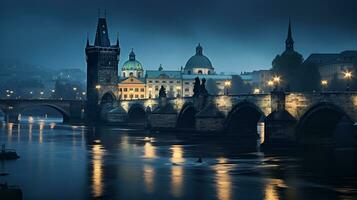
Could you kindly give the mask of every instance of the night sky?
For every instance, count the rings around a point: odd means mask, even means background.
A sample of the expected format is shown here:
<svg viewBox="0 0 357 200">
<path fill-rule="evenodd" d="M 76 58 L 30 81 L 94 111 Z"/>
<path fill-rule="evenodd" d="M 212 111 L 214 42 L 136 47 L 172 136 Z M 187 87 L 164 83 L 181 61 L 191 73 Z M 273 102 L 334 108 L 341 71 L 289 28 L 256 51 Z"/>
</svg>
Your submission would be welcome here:
<svg viewBox="0 0 357 200">
<path fill-rule="evenodd" d="M 204 54 L 210 58 L 217 71 L 238 72 L 271 67 L 271 62 L 273 58 L 284 50 L 284 46 L 289 18 L 291 18 L 296 50 L 303 54 L 305 58 L 311 53 L 336 52 L 357 49 L 357 0 L 302 0 L 298 1 L 280 0 L 142 0 L 131 0 L 125 1 L 115 0 L 0 0 L 0 60 L 16 60 L 22 62 L 39 65 L 49 68 L 64 68 L 73 67 L 85 69 L 85 60 L 84 51 L 87 31 L 93 44 L 98 14 L 98 9 L 107 10 L 109 32 L 112 42 L 115 42 L 116 35 L 119 31 L 121 50 L 120 66 L 128 57 L 128 53 L 133 47 L 137 55 L 137 59 L 143 64 L 145 69 L 155 69 L 161 64 L 167 69 L 177 69 L 185 64 L 188 58 L 194 54 L 196 45 L 200 41 L 204 49 Z"/>
</svg>

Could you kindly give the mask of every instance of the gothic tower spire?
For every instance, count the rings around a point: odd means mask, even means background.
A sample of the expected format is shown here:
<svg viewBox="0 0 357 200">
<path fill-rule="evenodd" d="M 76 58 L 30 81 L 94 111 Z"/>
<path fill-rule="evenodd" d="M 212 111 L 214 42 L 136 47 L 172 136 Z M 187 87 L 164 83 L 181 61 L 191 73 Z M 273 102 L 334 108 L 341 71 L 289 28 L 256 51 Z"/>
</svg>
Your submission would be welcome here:
<svg viewBox="0 0 357 200">
<path fill-rule="evenodd" d="M 294 41 L 292 37 L 291 23 L 289 18 L 289 22 L 288 31 L 287 38 L 285 42 L 286 46 L 286 51 L 293 51 L 294 49 Z"/>
<path fill-rule="evenodd" d="M 110 45 L 110 41 L 109 39 L 107 25 L 106 18 L 99 17 L 98 19 L 98 23 L 96 33 L 94 45 L 96 46 L 103 47 L 109 47 Z"/>
</svg>

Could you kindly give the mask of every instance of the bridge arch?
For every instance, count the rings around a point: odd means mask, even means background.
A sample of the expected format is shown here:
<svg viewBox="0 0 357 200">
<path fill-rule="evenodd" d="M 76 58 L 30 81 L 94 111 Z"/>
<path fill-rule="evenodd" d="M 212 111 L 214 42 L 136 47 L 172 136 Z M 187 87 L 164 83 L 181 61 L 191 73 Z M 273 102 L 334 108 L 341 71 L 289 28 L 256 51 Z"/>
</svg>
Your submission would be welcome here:
<svg viewBox="0 0 357 200">
<path fill-rule="evenodd" d="M 50 108 L 55 110 L 62 115 L 64 123 L 69 122 L 70 118 L 70 113 L 64 109 L 59 106 L 54 104 L 43 103 L 41 104 L 28 104 L 16 106 L 13 111 L 16 115 L 23 113 L 26 109 L 40 107 L 45 107 Z"/>
<path fill-rule="evenodd" d="M 311 106 L 306 111 L 301 117 L 298 122 L 297 127 L 296 134 L 296 138 L 299 143 L 306 144 L 328 144 L 333 143 L 334 139 L 334 132 L 338 124 L 343 117 L 352 125 L 353 121 L 347 113 L 343 109 L 336 105 L 331 103 L 326 102 L 322 102 Z"/>
<path fill-rule="evenodd" d="M 128 120 L 132 122 L 134 121 L 139 122 L 143 122 L 145 119 L 146 115 L 145 108 L 142 104 L 136 103 L 132 105 L 131 105 L 128 111 Z"/>
<path fill-rule="evenodd" d="M 104 94 L 101 99 L 100 102 L 101 105 L 109 103 L 111 104 L 114 103 L 115 99 L 116 101 L 116 98 L 113 92 L 109 91 L 105 93 Z"/>
<path fill-rule="evenodd" d="M 257 139 L 258 137 L 257 125 L 260 120 L 266 116 L 264 114 L 259 107 L 252 103 L 248 101 L 244 101 L 235 105 L 230 112 L 229 112 L 224 124 L 225 128 L 225 131 L 229 134 L 233 134 L 238 136 L 241 138 L 253 139 Z"/>
<path fill-rule="evenodd" d="M 193 130 L 195 129 L 195 116 L 197 111 L 196 110 L 193 104 L 194 103 L 189 102 L 184 104 L 181 109 L 177 119 L 176 127 L 180 129 Z"/>
</svg>

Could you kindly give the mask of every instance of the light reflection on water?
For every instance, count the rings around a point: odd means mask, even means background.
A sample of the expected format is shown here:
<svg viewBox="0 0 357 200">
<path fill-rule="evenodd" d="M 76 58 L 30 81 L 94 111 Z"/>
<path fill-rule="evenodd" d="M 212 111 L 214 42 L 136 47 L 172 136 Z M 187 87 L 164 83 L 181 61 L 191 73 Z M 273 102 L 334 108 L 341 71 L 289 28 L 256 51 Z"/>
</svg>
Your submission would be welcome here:
<svg viewBox="0 0 357 200">
<path fill-rule="evenodd" d="M 93 167 L 92 176 L 92 183 L 93 195 L 94 197 L 98 197 L 102 196 L 103 192 L 103 169 L 102 164 L 103 166 L 103 162 L 102 158 L 104 154 L 104 150 L 101 144 L 94 144 L 92 147 L 92 157 L 93 155 L 92 162 Z"/>
<path fill-rule="evenodd" d="M 186 139 L 179 139 L 174 136 L 148 136 L 144 133 L 128 132 L 117 129 L 92 130 L 79 126 L 66 126 L 53 122 L 40 121 L 28 124 L 6 124 L 0 131 L 0 141 L 4 141 L 8 148 L 16 148 L 21 158 L 15 161 L 1 163 L 0 172 L 10 172 L 10 176 L 0 178 L 0 182 L 6 181 L 10 184 L 20 185 L 26 199 L 41 199 L 50 196 L 54 199 L 84 199 L 88 198 L 109 199 L 217 199 L 221 200 L 238 199 L 261 199 L 270 200 L 293 199 L 326 199 L 326 195 L 321 197 L 321 188 L 333 199 L 354 199 L 356 192 L 355 188 L 357 180 L 355 176 L 349 177 L 353 182 L 335 186 L 330 186 L 329 181 L 323 182 L 319 176 L 329 179 L 326 174 L 319 175 L 321 169 L 316 172 L 306 171 L 305 163 L 296 161 L 294 157 L 280 156 L 251 152 L 240 152 L 237 147 L 230 145 L 226 148 L 216 144 L 202 142 L 198 144 Z M 203 163 L 196 163 L 197 157 L 203 157 Z M 336 175 L 330 178 L 335 179 Z"/>
<path fill-rule="evenodd" d="M 183 157 L 183 151 L 182 146 L 178 145 L 173 145 L 171 148 L 172 154 L 171 161 L 173 165 L 171 168 L 171 192 L 174 197 L 178 197 L 182 196 L 183 188 L 182 188 L 184 173 L 183 167 L 179 165 L 186 161 L 185 160 Z"/>
<path fill-rule="evenodd" d="M 226 158 L 218 158 L 218 163 L 212 168 L 214 169 L 216 173 L 216 177 L 215 179 L 216 181 L 217 197 L 220 200 L 227 200 L 231 199 L 232 187 L 231 177 L 229 173 L 229 170 L 235 166 L 228 165 L 226 164 L 227 160 Z"/>
</svg>

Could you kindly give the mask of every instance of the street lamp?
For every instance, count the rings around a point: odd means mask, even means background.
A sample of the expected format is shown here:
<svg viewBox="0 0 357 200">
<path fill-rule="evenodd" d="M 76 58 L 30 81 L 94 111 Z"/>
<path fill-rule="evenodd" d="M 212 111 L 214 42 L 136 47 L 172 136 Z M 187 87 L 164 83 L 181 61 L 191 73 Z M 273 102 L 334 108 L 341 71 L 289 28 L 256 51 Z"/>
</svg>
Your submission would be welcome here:
<svg viewBox="0 0 357 200">
<path fill-rule="evenodd" d="M 281 81 L 281 77 L 277 75 L 275 75 L 272 80 L 273 84 L 275 87 L 275 89 L 277 89 Z"/>
<path fill-rule="evenodd" d="M 347 82 L 347 86 L 346 90 L 349 91 L 350 89 L 350 81 L 352 78 L 352 72 L 347 70 L 344 72 L 344 78 Z"/>
<path fill-rule="evenodd" d="M 96 85 L 95 87 L 98 91 L 101 87 L 101 85 Z"/>
<path fill-rule="evenodd" d="M 253 91 L 254 94 L 259 94 L 260 93 L 260 89 L 259 88 L 255 88 Z"/>
<path fill-rule="evenodd" d="M 322 89 L 324 92 L 325 88 L 327 88 L 328 84 L 328 81 L 326 80 L 321 80 Z"/>
<path fill-rule="evenodd" d="M 229 91 L 228 90 L 231 86 L 231 81 L 228 80 L 224 82 L 224 84 L 226 91 L 226 95 L 229 95 Z"/>
</svg>

